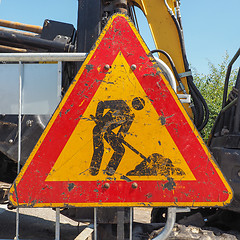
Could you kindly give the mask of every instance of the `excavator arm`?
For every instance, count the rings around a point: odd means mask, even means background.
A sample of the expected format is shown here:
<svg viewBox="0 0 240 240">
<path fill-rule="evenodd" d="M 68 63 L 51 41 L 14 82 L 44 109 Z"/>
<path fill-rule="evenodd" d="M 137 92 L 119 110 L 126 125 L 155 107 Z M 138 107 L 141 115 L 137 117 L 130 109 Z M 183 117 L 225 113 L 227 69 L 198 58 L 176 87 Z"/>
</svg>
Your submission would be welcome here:
<svg viewBox="0 0 240 240">
<path fill-rule="evenodd" d="M 190 104 L 184 103 L 185 108 L 199 130 L 200 130 L 206 125 L 208 118 L 208 109 L 205 101 L 195 86 L 192 77 L 190 68 L 187 60 L 183 36 L 181 20 L 180 7 L 179 9 L 180 1 L 178 0 L 134 0 L 130 3 L 140 8 L 146 17 L 157 49 L 159 49 L 159 58 L 165 62 L 175 74 L 176 81 L 178 86 L 178 94 L 191 94 L 193 102 Z"/>
<path fill-rule="evenodd" d="M 176 0 L 171 0 L 167 2 L 164 0 L 134 0 L 133 4 L 134 3 L 138 5 L 145 15 L 149 24 L 150 29 L 157 49 L 161 49 L 168 53 L 171 57 L 179 74 L 185 72 L 184 57 L 182 49 L 181 40 L 179 35 L 183 33 L 179 31 L 171 15 L 175 13 L 175 6 L 177 5 Z M 170 64 L 168 59 L 162 54 L 160 54 L 160 58 L 171 68 L 171 64 Z M 181 79 L 184 80 L 186 89 L 188 89 L 186 82 L 186 78 Z"/>
</svg>

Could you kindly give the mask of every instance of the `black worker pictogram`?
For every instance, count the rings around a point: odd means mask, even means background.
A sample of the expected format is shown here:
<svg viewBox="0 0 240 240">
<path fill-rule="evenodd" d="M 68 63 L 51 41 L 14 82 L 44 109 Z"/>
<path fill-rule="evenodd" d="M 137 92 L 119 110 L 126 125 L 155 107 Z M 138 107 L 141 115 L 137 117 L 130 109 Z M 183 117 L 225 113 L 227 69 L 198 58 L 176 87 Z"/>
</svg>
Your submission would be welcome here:
<svg viewBox="0 0 240 240">
<path fill-rule="evenodd" d="M 93 130 L 93 144 L 94 150 L 90 167 L 90 171 L 91 175 L 98 175 L 99 171 L 101 165 L 104 152 L 104 139 L 106 140 L 114 151 L 114 152 L 104 172 L 109 175 L 113 175 L 117 169 L 125 152 L 125 148 L 123 143 L 125 143 L 124 138 L 130 128 L 135 116 L 131 109 L 124 100 L 108 100 L 106 101 L 102 101 L 98 103 L 96 112 L 95 117 L 91 114 L 91 118 L 95 121 L 96 125 Z M 132 100 L 132 107 L 136 110 L 142 110 L 145 105 L 145 101 L 141 98 L 137 97 Z M 117 133 L 114 133 L 112 130 L 118 127 L 120 127 Z M 107 109 L 107 111 L 104 115 L 104 113 Z"/>
</svg>

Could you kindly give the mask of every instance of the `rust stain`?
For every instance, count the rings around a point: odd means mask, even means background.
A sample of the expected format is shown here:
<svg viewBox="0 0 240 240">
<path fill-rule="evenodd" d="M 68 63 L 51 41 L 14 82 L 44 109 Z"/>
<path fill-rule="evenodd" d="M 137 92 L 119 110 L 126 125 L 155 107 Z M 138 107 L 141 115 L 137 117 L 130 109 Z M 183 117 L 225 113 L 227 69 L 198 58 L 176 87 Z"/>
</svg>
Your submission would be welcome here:
<svg viewBox="0 0 240 240">
<path fill-rule="evenodd" d="M 151 193 L 147 193 L 145 196 L 146 196 L 148 200 L 150 197 L 151 199 L 152 195 Z"/>
<path fill-rule="evenodd" d="M 145 77 L 150 76 L 154 77 L 156 75 L 153 73 L 149 73 L 151 74 L 144 74 L 143 76 Z"/>
<path fill-rule="evenodd" d="M 162 116 L 159 117 L 159 119 L 162 125 L 166 125 L 168 117 L 169 118 L 174 117 L 174 114 L 169 116 L 167 116 L 165 117 L 162 111 Z M 169 122 L 168 125 L 172 124 L 173 123 Z M 178 131 L 177 127 L 176 130 L 177 131 Z"/>
<path fill-rule="evenodd" d="M 75 186 L 75 184 L 73 183 L 69 183 L 68 186 L 68 191 L 70 192 Z"/>
<path fill-rule="evenodd" d="M 87 72 L 89 72 L 95 67 L 91 64 L 87 64 L 86 67 Z"/>
<path fill-rule="evenodd" d="M 166 123 L 166 118 L 164 116 L 160 116 L 160 120 L 162 125 L 165 125 Z"/>
<path fill-rule="evenodd" d="M 163 189 L 168 189 L 170 191 L 174 190 L 174 189 L 176 185 L 176 183 L 175 183 L 173 178 L 169 177 L 167 179 L 168 182 L 163 185 Z"/>
<path fill-rule="evenodd" d="M 67 109 L 65 112 L 66 115 L 70 110 L 71 109 Z"/>
</svg>

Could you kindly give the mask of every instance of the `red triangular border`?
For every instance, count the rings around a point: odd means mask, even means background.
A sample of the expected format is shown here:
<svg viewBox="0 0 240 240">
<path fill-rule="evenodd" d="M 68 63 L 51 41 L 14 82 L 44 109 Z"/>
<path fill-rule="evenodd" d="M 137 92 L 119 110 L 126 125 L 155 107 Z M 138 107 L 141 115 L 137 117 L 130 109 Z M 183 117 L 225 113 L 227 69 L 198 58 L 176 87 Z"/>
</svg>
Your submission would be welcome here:
<svg viewBox="0 0 240 240">
<path fill-rule="evenodd" d="M 99 40 L 86 60 L 87 66 L 83 65 L 84 69 L 80 69 L 81 74 L 76 76 L 73 88 L 68 91 L 62 102 L 54 113 L 50 128 L 46 130 L 35 148 L 36 152 L 27 162 L 12 188 L 10 192 L 10 199 L 14 205 L 33 206 L 37 207 L 94 206 L 208 206 L 221 206 L 229 203 L 232 197 L 231 189 L 207 151 L 200 136 L 196 136 L 196 130 L 191 125 L 186 114 L 176 101 L 176 97 L 169 89 L 165 82 L 161 77 L 158 69 L 141 38 L 128 18 L 122 14 L 113 16 L 101 35 Z M 137 181 L 139 188 L 132 189 L 131 182 L 119 181 L 111 182 L 111 187 L 107 190 L 102 187 L 103 182 L 44 182 L 68 140 L 107 72 L 104 68 L 105 63 L 111 65 L 120 50 L 129 65 L 136 64 L 137 68 L 134 73 L 151 101 L 159 116 L 164 116 L 166 120 L 165 126 L 195 177 L 197 181 L 175 181 L 176 185 L 172 191 L 165 187 L 168 181 Z M 96 70 L 100 65 L 101 71 Z M 69 188 L 72 183 L 73 189 Z"/>
</svg>

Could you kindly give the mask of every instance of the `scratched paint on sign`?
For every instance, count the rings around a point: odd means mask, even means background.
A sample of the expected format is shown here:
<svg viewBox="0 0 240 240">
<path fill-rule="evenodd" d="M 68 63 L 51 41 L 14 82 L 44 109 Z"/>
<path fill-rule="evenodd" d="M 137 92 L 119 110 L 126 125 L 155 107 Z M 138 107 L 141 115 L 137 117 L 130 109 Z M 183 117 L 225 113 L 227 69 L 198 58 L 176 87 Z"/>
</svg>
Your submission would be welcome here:
<svg viewBox="0 0 240 240">
<path fill-rule="evenodd" d="M 45 181 L 89 181 L 106 180 L 112 178 L 123 182 L 126 177 L 132 180 L 166 180 L 168 176 L 176 180 L 196 180 L 164 125 L 164 116 L 159 116 L 150 101 L 121 52 L 119 52 L 111 67 L 88 106 L 81 119 L 72 134 Z M 105 120 L 97 124 L 94 119 L 97 116 Z M 102 114 L 98 113 L 96 109 L 102 110 Z M 99 105 L 105 105 L 104 109 Z M 125 112 L 120 110 L 125 108 Z M 138 100 L 141 102 L 139 107 Z M 134 147 L 139 153 L 134 150 Z"/>
<path fill-rule="evenodd" d="M 130 19 L 123 14 L 116 14 L 109 21 L 78 73 L 55 112 L 26 163 L 11 188 L 9 198 L 12 203 L 17 206 L 52 207 L 137 206 L 223 206 L 229 203 L 232 197 L 232 191 L 169 83 L 165 78 Z"/>
</svg>

